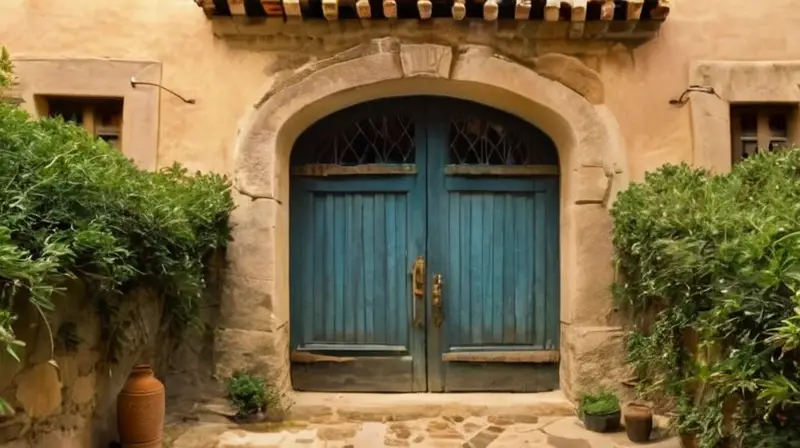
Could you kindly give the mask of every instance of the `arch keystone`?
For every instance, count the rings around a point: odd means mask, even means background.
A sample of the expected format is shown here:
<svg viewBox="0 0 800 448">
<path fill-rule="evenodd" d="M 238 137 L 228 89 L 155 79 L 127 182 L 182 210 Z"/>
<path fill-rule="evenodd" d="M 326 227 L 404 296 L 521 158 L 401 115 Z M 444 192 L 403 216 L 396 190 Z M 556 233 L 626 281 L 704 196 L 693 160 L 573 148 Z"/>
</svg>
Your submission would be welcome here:
<svg viewBox="0 0 800 448">
<path fill-rule="evenodd" d="M 453 58 L 452 51 L 450 47 L 442 45 L 424 44 L 402 44 L 400 48 L 400 54 L 403 73 L 404 77 L 416 77 L 414 76 L 445 78 L 449 78 Z"/>
</svg>

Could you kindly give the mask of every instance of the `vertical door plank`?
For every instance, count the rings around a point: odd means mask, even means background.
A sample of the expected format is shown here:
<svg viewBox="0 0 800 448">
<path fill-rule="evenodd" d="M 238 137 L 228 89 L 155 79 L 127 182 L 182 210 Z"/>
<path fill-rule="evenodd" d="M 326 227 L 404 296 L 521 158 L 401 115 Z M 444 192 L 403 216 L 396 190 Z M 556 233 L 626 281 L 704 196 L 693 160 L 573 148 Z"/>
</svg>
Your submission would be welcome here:
<svg viewBox="0 0 800 448">
<path fill-rule="evenodd" d="M 353 218 L 354 228 L 353 235 L 354 237 L 350 251 L 354 256 L 353 264 L 358 267 L 351 272 L 354 295 L 352 302 L 353 306 L 351 311 L 353 315 L 357 343 L 366 343 L 367 341 L 365 337 L 366 331 L 364 315 L 366 302 L 363 275 L 364 267 L 367 260 L 364 245 L 364 234 L 363 230 L 364 226 L 363 199 L 362 195 L 355 195 L 354 199 Z"/>
<path fill-rule="evenodd" d="M 314 277 L 314 263 L 305 263 L 305 260 L 313 260 L 314 248 L 313 239 L 315 234 L 314 225 L 314 217 L 311 199 L 311 194 L 298 188 L 291 191 L 292 199 L 291 220 L 297 225 L 290 229 L 290 240 L 293 247 L 302 247 L 302 252 L 290 258 L 290 294 L 294 297 L 313 297 Z M 290 308 L 290 313 L 292 337 L 296 340 L 313 340 L 313 326 L 307 323 L 313 322 L 314 316 L 314 302 L 307 306 Z M 305 240 L 306 244 L 298 244 Z M 310 236 L 311 242 L 307 241 Z"/>
<path fill-rule="evenodd" d="M 470 342 L 473 344 L 479 344 L 483 341 L 481 316 L 482 308 L 482 265 L 483 260 L 482 245 L 482 237 L 484 233 L 482 227 L 482 216 L 483 212 L 480 197 L 473 194 L 467 195 L 470 206 L 470 257 L 469 262 L 470 268 L 469 272 L 470 298 L 470 316 L 469 324 L 472 336 Z"/>
<path fill-rule="evenodd" d="M 344 198 L 344 204 L 340 212 L 344 217 L 345 234 L 343 238 L 343 252 L 338 256 L 343 257 L 339 264 L 343 265 L 343 273 L 342 278 L 344 279 L 343 296 L 343 308 L 340 310 L 342 319 L 344 323 L 344 334 L 354 343 L 358 343 L 358 334 L 356 330 L 354 310 L 356 306 L 355 299 L 355 286 L 352 280 L 353 272 L 362 268 L 355 262 L 353 254 L 354 240 L 356 235 L 354 231 L 355 224 L 354 199 L 353 195 L 347 194 Z"/>
<path fill-rule="evenodd" d="M 469 197 L 466 195 L 461 195 L 459 200 L 460 204 L 460 220 L 458 225 L 461 227 L 460 242 L 461 247 L 460 270 L 458 279 L 453 279 L 454 282 L 458 282 L 461 288 L 460 294 L 457 299 L 460 310 L 460 318 L 458 322 L 460 331 L 460 335 L 456 344 L 460 345 L 469 341 L 471 337 L 471 294 L 472 286 L 470 279 L 471 249 L 470 248 L 471 226 Z"/>
<path fill-rule="evenodd" d="M 386 273 L 388 260 L 386 256 L 394 256 L 389 254 L 387 250 L 386 229 L 386 210 L 385 195 L 380 194 L 376 194 L 374 198 L 374 242 L 376 262 L 374 271 L 373 302 L 372 324 L 373 332 L 373 342 L 382 344 L 386 342 L 386 329 L 385 312 L 387 300 L 387 292 Z"/>
<path fill-rule="evenodd" d="M 489 282 L 491 286 L 491 298 L 493 310 L 493 332 L 490 339 L 495 343 L 501 344 L 505 342 L 504 338 L 506 319 L 505 301 L 503 295 L 503 257 L 506 250 L 504 246 L 503 212 L 504 208 L 504 195 L 495 195 L 491 197 L 492 205 L 490 216 L 492 220 L 492 230 L 489 236 L 492 251 L 491 260 L 491 278 Z"/>
<path fill-rule="evenodd" d="M 535 202 L 534 221 L 534 245 L 535 259 L 534 263 L 535 269 L 534 278 L 534 292 L 533 296 L 535 303 L 535 309 L 533 327 L 535 331 L 533 343 L 544 346 L 546 339 L 547 322 L 546 305 L 548 299 L 546 285 L 546 279 L 548 267 L 545 246 L 548 234 L 545 219 L 546 208 L 547 204 L 541 194 L 538 194 Z"/>
<path fill-rule="evenodd" d="M 515 343 L 525 343 L 529 329 L 527 328 L 528 316 L 530 309 L 529 303 L 531 299 L 526 293 L 525 288 L 525 278 L 530 275 L 525 262 L 525 251 L 523 246 L 527 236 L 530 232 L 530 223 L 525 219 L 524 212 L 524 207 L 521 211 L 517 201 L 513 201 L 514 207 L 511 215 L 514 222 L 514 266 L 511 268 L 513 271 L 516 320 L 516 328 Z"/>
<path fill-rule="evenodd" d="M 411 324 L 411 299 L 410 277 L 408 274 L 415 255 L 409 254 L 408 247 L 408 235 L 409 229 L 407 225 L 407 220 L 410 215 L 407 197 L 403 196 L 396 201 L 396 232 L 398 251 L 397 250 L 398 264 L 395 274 L 398 280 L 400 300 L 397 302 L 398 306 L 394 309 L 398 311 L 392 316 L 396 316 L 395 336 L 397 341 L 410 341 L 409 329 Z M 419 361 L 424 365 L 424 358 Z M 424 357 L 421 353 L 419 356 Z"/>
<path fill-rule="evenodd" d="M 345 252 L 345 246 L 344 242 L 345 232 L 345 217 L 346 211 L 344 207 L 344 195 L 336 194 L 338 195 L 331 195 L 330 199 L 333 204 L 333 218 L 332 235 L 334 251 L 334 295 L 330 298 L 334 303 L 334 335 L 335 340 L 343 342 L 356 342 L 349 337 L 353 335 L 347 333 L 345 319 L 345 299 L 344 295 L 345 273 L 342 256 Z"/>
<path fill-rule="evenodd" d="M 323 289 L 322 297 L 325 313 L 325 340 L 332 341 L 336 341 L 335 328 L 335 303 L 334 299 L 335 295 L 335 274 L 334 270 L 335 260 L 335 249 L 334 245 L 335 241 L 332 232 L 334 232 L 334 204 L 332 195 L 327 195 L 323 197 L 324 205 L 325 224 L 324 251 L 324 260 Z"/>
<path fill-rule="evenodd" d="M 466 257 L 462 256 L 460 207 L 462 203 L 462 198 L 457 192 L 449 195 L 448 231 L 448 242 L 447 246 L 448 266 L 447 272 L 452 277 L 448 283 L 448 298 L 451 299 L 447 308 L 449 312 L 447 330 L 444 336 L 446 346 L 458 343 L 466 337 L 458 330 L 465 328 L 464 319 L 465 308 L 461 306 L 466 289 L 458 276 L 460 272 L 460 267 Z"/>
<path fill-rule="evenodd" d="M 326 336 L 325 331 L 325 311 L 324 289 L 325 281 L 324 277 L 325 265 L 325 229 L 324 198 L 314 195 L 313 200 L 314 240 L 314 248 L 315 254 L 313 259 L 314 267 L 314 288 L 312 297 L 314 313 L 314 335 L 313 340 L 325 340 Z"/>
<path fill-rule="evenodd" d="M 363 227 L 364 235 L 364 249 L 365 253 L 364 268 L 364 288 L 366 300 L 364 310 L 365 329 L 367 341 L 374 341 L 375 329 L 372 317 L 374 312 L 375 284 L 375 271 L 378 261 L 376 257 L 374 236 L 375 232 L 375 217 L 374 196 L 364 196 L 364 223 Z"/>
<path fill-rule="evenodd" d="M 398 272 L 405 272 L 407 268 L 402 261 L 402 254 L 406 250 L 397 244 L 397 201 L 395 195 L 387 195 L 385 199 L 385 238 L 388 255 L 386 269 L 386 304 L 383 308 L 384 312 L 382 318 L 384 322 L 385 336 L 387 343 L 397 340 L 397 330 L 400 317 L 399 308 L 404 298 L 402 293 L 401 282 L 398 282 Z"/>
<path fill-rule="evenodd" d="M 481 259 L 482 267 L 479 276 L 481 279 L 480 299 L 483 303 L 481 313 L 481 317 L 477 319 L 478 323 L 482 322 L 482 341 L 489 343 L 494 343 L 493 332 L 493 328 L 495 320 L 494 312 L 494 298 L 492 294 L 492 255 L 493 249 L 492 240 L 493 230 L 492 232 L 493 221 L 492 194 L 480 194 L 477 198 L 482 204 L 482 231 L 479 237 L 482 246 L 481 253 Z"/>
<path fill-rule="evenodd" d="M 517 318 L 516 315 L 516 297 L 514 289 L 514 250 L 515 246 L 514 237 L 513 200 L 510 194 L 504 195 L 503 220 L 503 245 L 504 249 L 503 260 L 503 281 L 504 319 L 504 335 L 503 342 L 506 344 L 512 344 L 516 339 Z"/>
</svg>

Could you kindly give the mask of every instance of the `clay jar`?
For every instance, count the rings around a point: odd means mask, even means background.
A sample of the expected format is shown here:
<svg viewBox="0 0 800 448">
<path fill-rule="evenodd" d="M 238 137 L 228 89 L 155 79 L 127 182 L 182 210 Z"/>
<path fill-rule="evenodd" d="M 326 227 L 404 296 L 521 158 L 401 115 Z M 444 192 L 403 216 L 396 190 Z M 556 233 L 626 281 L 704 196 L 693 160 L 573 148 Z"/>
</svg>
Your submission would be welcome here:
<svg viewBox="0 0 800 448">
<path fill-rule="evenodd" d="M 652 410 L 649 406 L 639 403 L 629 403 L 624 410 L 624 416 L 626 433 L 630 441 L 637 443 L 644 443 L 649 442 L 651 435 L 653 424 L 653 414 Z"/>
<path fill-rule="evenodd" d="M 153 371 L 149 365 L 137 365 L 133 369 L 127 381 L 118 396 L 117 409 L 118 413 L 117 420 L 121 444 L 125 448 L 161 448 L 162 444 L 165 409 L 165 390 L 163 385 L 154 375 Z"/>
</svg>

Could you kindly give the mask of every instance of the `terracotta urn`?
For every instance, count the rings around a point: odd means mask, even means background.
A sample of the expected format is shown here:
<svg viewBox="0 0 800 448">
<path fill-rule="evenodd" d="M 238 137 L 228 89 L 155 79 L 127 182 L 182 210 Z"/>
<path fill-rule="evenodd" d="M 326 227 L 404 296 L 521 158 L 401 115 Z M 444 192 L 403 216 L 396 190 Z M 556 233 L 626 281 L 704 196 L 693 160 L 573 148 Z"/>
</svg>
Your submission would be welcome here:
<svg viewBox="0 0 800 448">
<path fill-rule="evenodd" d="M 154 375 L 152 368 L 148 365 L 136 365 L 118 396 L 117 409 L 118 413 L 117 418 L 120 441 L 124 448 L 161 448 L 162 444 L 165 413 L 165 391 L 164 386 Z"/>
<path fill-rule="evenodd" d="M 649 442 L 651 435 L 653 424 L 653 414 L 652 410 L 649 406 L 639 403 L 634 402 L 627 405 L 623 413 L 624 417 L 626 433 L 630 441 L 637 443 L 644 443 Z"/>
</svg>

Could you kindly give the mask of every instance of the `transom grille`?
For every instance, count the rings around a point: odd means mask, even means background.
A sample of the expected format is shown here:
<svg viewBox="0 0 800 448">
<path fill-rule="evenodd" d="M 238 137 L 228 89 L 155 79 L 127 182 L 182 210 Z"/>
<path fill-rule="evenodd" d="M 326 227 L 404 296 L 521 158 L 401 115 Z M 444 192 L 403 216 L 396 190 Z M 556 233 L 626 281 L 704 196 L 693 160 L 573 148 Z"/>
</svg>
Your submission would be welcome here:
<svg viewBox="0 0 800 448">
<path fill-rule="evenodd" d="M 453 120 L 450 127 L 449 144 L 450 163 L 461 165 L 500 165 L 509 166 L 547 164 L 554 163 L 551 156 L 550 151 L 536 151 L 536 142 L 523 137 L 502 124 L 471 116 L 465 118 Z"/>
<path fill-rule="evenodd" d="M 328 133 L 312 132 L 309 139 L 300 145 L 312 145 L 308 150 L 302 152 L 301 160 L 296 161 L 298 165 L 327 165 L 352 166 L 374 164 L 414 164 L 416 152 L 415 141 L 415 126 L 412 118 L 401 115 L 379 115 L 351 122 L 339 131 Z"/>
</svg>

